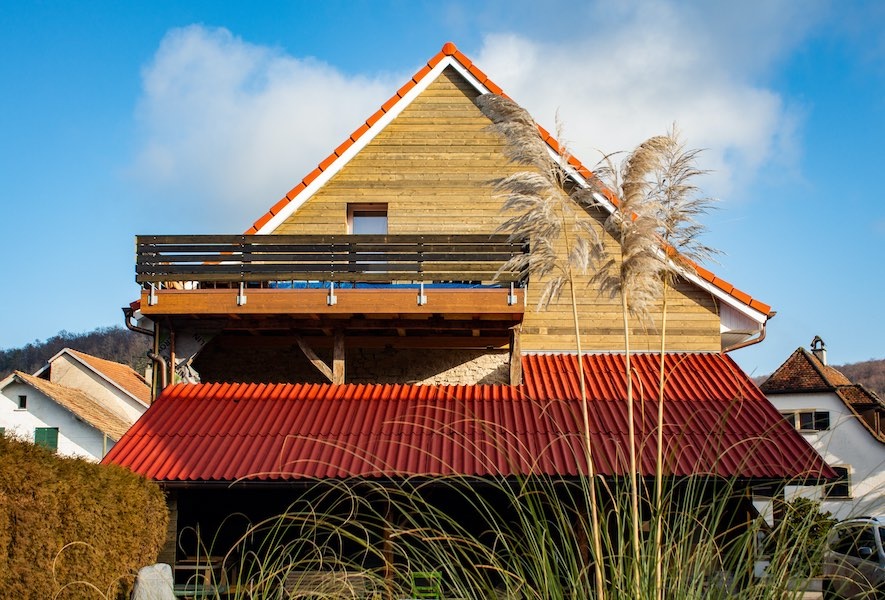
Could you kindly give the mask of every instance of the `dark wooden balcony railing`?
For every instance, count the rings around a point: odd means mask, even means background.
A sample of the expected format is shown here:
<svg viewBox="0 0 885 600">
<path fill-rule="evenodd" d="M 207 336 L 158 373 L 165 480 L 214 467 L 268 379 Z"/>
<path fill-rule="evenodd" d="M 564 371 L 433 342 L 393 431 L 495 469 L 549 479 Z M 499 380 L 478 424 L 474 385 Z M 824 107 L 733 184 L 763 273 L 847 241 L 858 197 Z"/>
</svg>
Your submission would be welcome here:
<svg viewBox="0 0 885 600">
<path fill-rule="evenodd" d="M 395 282 L 466 282 L 522 286 L 526 273 L 508 268 L 508 261 L 528 252 L 528 244 L 511 240 L 505 235 L 169 235 L 165 236 L 137 236 L 136 281 L 145 287 L 172 282 L 194 282 L 224 286 L 228 284 L 303 281 L 370 283 Z"/>
</svg>

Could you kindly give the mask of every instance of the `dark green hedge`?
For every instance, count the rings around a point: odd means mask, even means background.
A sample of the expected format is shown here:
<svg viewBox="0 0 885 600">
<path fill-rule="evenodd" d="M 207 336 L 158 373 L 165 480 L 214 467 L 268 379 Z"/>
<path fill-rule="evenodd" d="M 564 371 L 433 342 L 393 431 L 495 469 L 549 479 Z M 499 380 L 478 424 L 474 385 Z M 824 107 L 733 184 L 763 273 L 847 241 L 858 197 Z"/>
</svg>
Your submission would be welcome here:
<svg viewBox="0 0 885 600">
<path fill-rule="evenodd" d="M 45 599 L 116 598 L 129 589 L 136 569 L 154 562 L 165 537 L 168 515 L 163 494 L 156 485 L 122 468 L 100 465 L 76 459 L 62 458 L 47 450 L 29 443 L 0 435 L 0 587 L 3 597 Z"/>
</svg>

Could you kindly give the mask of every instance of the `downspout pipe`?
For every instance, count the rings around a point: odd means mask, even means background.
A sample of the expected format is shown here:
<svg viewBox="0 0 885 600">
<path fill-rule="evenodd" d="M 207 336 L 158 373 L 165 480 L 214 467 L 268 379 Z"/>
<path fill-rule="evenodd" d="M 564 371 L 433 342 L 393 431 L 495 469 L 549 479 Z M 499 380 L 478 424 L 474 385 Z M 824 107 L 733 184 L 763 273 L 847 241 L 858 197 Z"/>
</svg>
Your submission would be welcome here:
<svg viewBox="0 0 885 600">
<path fill-rule="evenodd" d="M 157 331 L 135 325 L 132 323 L 134 311 L 130 305 L 122 308 L 124 315 L 124 323 L 129 330 L 139 333 L 153 336 L 154 340 L 153 349 L 148 351 L 147 355 L 154 365 L 154 372 L 160 374 L 160 390 L 165 389 L 167 382 L 167 372 L 168 368 L 166 360 L 159 354 Z M 156 398 L 157 393 L 152 384 L 152 400 Z"/>
</svg>

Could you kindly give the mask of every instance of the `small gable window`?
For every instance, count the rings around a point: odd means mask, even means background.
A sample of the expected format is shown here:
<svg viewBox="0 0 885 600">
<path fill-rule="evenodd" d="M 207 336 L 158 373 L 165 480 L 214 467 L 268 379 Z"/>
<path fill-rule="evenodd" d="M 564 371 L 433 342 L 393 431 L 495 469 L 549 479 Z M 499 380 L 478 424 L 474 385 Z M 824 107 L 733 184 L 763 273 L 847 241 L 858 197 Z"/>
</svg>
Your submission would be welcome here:
<svg viewBox="0 0 885 600">
<path fill-rule="evenodd" d="M 826 431 L 830 429 L 830 413 L 827 411 L 818 411 L 808 410 L 806 411 L 797 411 L 781 412 L 782 415 L 796 430 L 806 432 Z"/>
<path fill-rule="evenodd" d="M 352 203 L 348 205 L 347 224 L 348 222 L 348 233 L 353 234 L 387 235 L 388 231 L 388 219 L 387 204 Z"/>
<path fill-rule="evenodd" d="M 27 396 L 25 395 L 18 395 L 18 409 L 21 410 L 26 410 L 27 408 Z"/>
<path fill-rule="evenodd" d="M 34 440 L 35 444 L 45 447 L 51 450 L 56 451 L 58 447 L 58 433 L 59 431 L 57 427 L 39 427 L 35 429 L 35 436 Z"/>
</svg>

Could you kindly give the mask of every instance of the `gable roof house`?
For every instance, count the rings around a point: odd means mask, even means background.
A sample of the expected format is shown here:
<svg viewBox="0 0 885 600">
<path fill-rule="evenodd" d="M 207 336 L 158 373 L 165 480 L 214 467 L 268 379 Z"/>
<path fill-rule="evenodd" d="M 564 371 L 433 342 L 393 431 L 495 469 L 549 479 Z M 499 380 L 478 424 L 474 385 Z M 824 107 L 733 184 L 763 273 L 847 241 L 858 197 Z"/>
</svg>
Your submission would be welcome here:
<svg viewBox="0 0 885 600">
<path fill-rule="evenodd" d="M 17 371 L 0 381 L 0 427 L 4 432 L 29 438 L 64 455 L 81 457 L 96 461 L 101 460 L 112 446 L 147 408 L 150 400 L 150 389 L 146 381 L 128 366 L 99 358 L 67 348 L 50 358 L 45 366 L 32 375 Z"/>
<path fill-rule="evenodd" d="M 516 170 L 475 101 L 480 94 L 504 92 L 451 43 L 447 44 L 379 109 L 241 235 L 137 236 L 136 280 L 143 286 L 140 299 L 124 310 L 127 326 L 154 335 L 155 402 L 105 459 L 156 479 L 171 492 L 179 531 L 201 522 L 205 532 L 212 509 L 220 523 L 224 513 L 272 503 L 270 489 L 302 489 L 322 481 L 430 481 L 450 475 L 477 478 L 551 476 L 567 479 L 585 475 L 578 371 L 583 368 L 588 388 L 590 442 L 602 477 L 617 478 L 627 473 L 623 337 L 619 302 L 600 295 L 587 276 L 577 299 L 584 355 L 577 361 L 571 303 L 558 298 L 544 311 L 534 309 L 543 283 L 522 272 L 502 270 L 511 258 L 530 251 L 530 242 L 495 233 L 506 217 L 490 182 Z M 727 478 L 743 486 L 833 476 L 805 440 L 790 428 L 726 352 L 763 339 L 771 307 L 699 266 L 683 272 L 669 298 L 665 444 L 668 476 Z M 656 398 L 660 333 L 633 323 L 634 370 L 645 398 Z M 654 476 L 654 403 L 648 402 L 637 416 L 641 476 Z M 575 157 L 562 162 L 572 185 L 589 187 L 594 174 Z M 597 194 L 597 204 L 579 217 L 599 223 L 616 208 L 614 196 Z M 538 127 L 553 156 L 562 161 L 557 140 Z"/>
<path fill-rule="evenodd" d="M 821 501 L 823 509 L 840 519 L 863 515 L 885 515 L 885 403 L 874 393 L 860 384 L 854 384 L 838 370 L 828 365 L 825 343 L 816 335 L 810 349 L 798 348 L 760 387 L 771 402 L 795 429 L 801 433 L 839 475 L 839 480 L 820 487 L 790 487 L 788 495 L 805 495 Z"/>
</svg>

